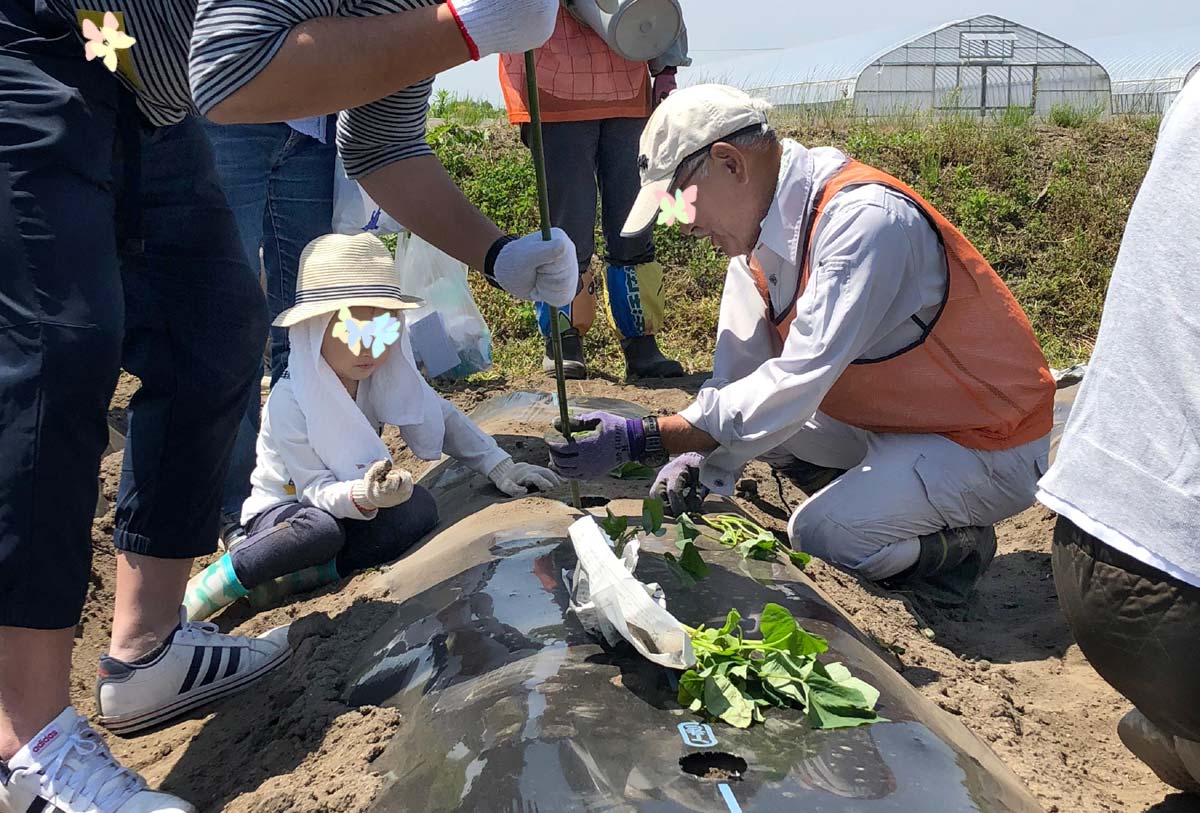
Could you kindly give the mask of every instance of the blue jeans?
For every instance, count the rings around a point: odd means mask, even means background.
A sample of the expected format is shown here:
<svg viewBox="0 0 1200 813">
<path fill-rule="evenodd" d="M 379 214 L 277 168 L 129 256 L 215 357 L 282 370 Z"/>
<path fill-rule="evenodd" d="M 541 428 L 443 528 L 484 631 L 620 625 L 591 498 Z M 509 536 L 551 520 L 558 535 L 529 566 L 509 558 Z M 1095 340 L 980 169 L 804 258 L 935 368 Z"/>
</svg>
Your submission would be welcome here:
<svg viewBox="0 0 1200 813">
<path fill-rule="evenodd" d="M 258 280 L 260 246 L 265 267 L 267 300 L 271 320 L 294 303 L 300 252 L 312 240 L 331 231 L 336 147 L 299 133 L 286 124 L 220 125 L 205 121 L 205 130 L 213 149 L 217 172 L 234 216 L 250 268 Z M 256 378 L 238 434 L 222 500 L 222 511 L 225 516 L 238 515 L 250 491 L 250 476 L 254 468 L 256 440 L 260 423 L 259 383 Z M 270 328 L 271 384 L 277 380 L 287 365 L 288 341 L 286 328 Z"/>
</svg>

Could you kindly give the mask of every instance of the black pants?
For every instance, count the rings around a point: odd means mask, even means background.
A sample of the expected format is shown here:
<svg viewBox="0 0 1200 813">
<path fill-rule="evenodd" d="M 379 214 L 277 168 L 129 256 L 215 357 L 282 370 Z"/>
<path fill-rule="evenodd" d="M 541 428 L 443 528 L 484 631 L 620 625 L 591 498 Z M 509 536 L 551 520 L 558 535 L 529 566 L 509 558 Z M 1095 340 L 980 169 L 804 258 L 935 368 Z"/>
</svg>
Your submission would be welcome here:
<svg viewBox="0 0 1200 813">
<path fill-rule="evenodd" d="M 641 187 L 637 163 L 639 140 L 647 120 L 639 118 L 614 118 L 574 122 L 553 122 L 542 125 L 551 223 L 566 232 L 575 245 L 581 274 L 587 270 L 595 249 L 596 213 L 598 196 L 606 254 L 605 279 L 612 325 L 623 338 L 655 335 L 661 329 L 665 307 L 661 267 L 654 263 L 653 225 L 635 236 L 623 237 L 620 232 Z M 550 335 L 549 307 L 539 302 L 535 305 L 541 334 Z M 560 309 L 571 323 L 585 333 L 591 322 L 578 322 L 570 306 Z M 529 125 L 522 125 L 522 140 L 529 145 Z"/>
<path fill-rule="evenodd" d="M 1096 671 L 1165 733 L 1200 742 L 1200 590 L 1143 563 L 1086 534 L 1068 520 L 1060 516 L 1055 531 L 1051 562 L 1059 601 L 1082 652 Z"/>
<path fill-rule="evenodd" d="M 580 266 L 586 269 L 595 250 L 596 209 L 599 196 L 602 231 L 606 245 L 606 263 L 614 265 L 634 265 L 654 261 L 653 229 L 632 237 L 621 237 L 621 230 L 640 189 L 637 161 L 639 141 L 647 119 L 615 118 L 580 122 L 552 122 L 543 124 L 543 144 L 552 224 L 566 232 L 575 245 Z M 529 125 L 522 125 L 522 140 L 529 145 Z"/>
<path fill-rule="evenodd" d="M 343 576 L 397 559 L 437 525 L 438 517 L 436 501 L 427 489 L 415 485 L 411 498 L 400 506 L 380 509 L 372 520 L 339 519 L 320 509 L 295 503 L 278 505 L 254 517 L 246 526 L 248 538 L 232 549 L 231 558 L 235 573 L 243 587 L 252 589 L 275 578 L 336 559 L 337 572 Z"/>
<path fill-rule="evenodd" d="M 113 541 L 119 549 L 162 558 L 190 558 L 215 549 L 219 500 L 234 437 L 266 335 L 266 300 L 247 267 L 233 218 L 215 178 L 210 151 L 195 120 L 159 129 L 143 128 L 127 94 L 99 61 L 87 62 L 73 34 L 26 2 L 0 0 L 0 625 L 53 629 L 77 624 L 89 579 L 97 468 L 107 441 L 106 410 L 122 365 L 142 383 L 132 401 Z"/>
</svg>

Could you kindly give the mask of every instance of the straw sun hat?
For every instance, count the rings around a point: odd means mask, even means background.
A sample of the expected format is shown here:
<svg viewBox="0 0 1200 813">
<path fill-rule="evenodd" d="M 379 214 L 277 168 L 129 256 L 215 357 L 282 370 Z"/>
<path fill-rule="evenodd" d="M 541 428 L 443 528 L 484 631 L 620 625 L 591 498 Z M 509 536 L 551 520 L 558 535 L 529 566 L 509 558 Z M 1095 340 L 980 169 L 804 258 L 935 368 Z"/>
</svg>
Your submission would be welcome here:
<svg viewBox="0 0 1200 813">
<path fill-rule="evenodd" d="M 367 232 L 355 235 L 330 234 L 316 238 L 305 247 L 300 256 L 295 305 L 278 316 L 272 324 L 277 327 L 289 327 L 312 317 L 338 311 L 342 307 L 364 306 L 396 310 L 416 308 L 424 302 L 421 298 L 401 293 L 392 255 L 377 237 Z"/>
</svg>

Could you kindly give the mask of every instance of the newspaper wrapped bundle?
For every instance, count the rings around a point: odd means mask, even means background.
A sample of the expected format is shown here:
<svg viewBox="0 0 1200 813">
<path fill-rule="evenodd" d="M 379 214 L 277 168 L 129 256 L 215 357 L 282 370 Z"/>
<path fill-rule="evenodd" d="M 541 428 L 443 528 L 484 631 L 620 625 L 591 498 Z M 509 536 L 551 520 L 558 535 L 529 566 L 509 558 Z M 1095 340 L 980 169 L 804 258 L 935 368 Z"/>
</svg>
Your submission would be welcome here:
<svg viewBox="0 0 1200 813">
<path fill-rule="evenodd" d="M 568 530 L 579 562 L 573 576 L 571 609 L 590 633 L 603 637 L 611 646 L 621 639 L 628 641 L 642 656 L 655 663 L 672 669 L 685 670 L 696 664 L 689 632 L 666 608 L 665 596 L 659 585 L 642 583 L 632 575 L 637 563 L 639 548 L 637 539 L 627 543 L 620 559 L 616 556 L 611 542 L 592 516 L 586 516 L 572 524 Z"/>
</svg>

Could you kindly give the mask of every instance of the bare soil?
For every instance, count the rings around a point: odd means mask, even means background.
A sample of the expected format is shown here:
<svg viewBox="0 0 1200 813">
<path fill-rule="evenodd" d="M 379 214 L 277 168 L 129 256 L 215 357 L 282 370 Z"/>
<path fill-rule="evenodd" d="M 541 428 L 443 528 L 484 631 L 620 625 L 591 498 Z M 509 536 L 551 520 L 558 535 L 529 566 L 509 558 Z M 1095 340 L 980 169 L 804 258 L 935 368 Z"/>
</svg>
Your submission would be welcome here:
<svg viewBox="0 0 1200 813">
<path fill-rule="evenodd" d="M 999 553 L 974 604 L 952 612 L 915 605 L 814 561 L 807 572 L 870 637 L 899 658 L 905 678 L 986 741 L 1038 797 L 1049 813 L 1099 813 L 1103 811 L 1178 813 L 1200 810 L 1200 801 L 1172 792 L 1121 746 L 1114 727 L 1129 705 L 1095 674 L 1081 655 L 1058 610 L 1049 561 L 1054 515 L 1037 506 L 999 526 Z M 217 618 L 222 629 L 254 634 L 293 621 L 291 663 L 249 691 L 208 706 L 165 728 L 130 739 L 109 738 L 117 756 L 157 785 L 191 800 L 207 813 L 223 810 L 267 813 L 365 810 L 382 783 L 370 766 L 397 726 L 396 711 L 374 707 L 347 707 L 342 700 L 346 664 L 395 606 L 372 589 L 370 574 L 361 574 L 338 585 L 299 597 L 281 607 L 255 615 L 238 605 Z M 92 674 L 108 640 L 114 588 L 111 506 L 93 525 L 94 562 L 91 589 L 78 632 L 72 697 L 82 714 L 94 713 Z M 675 385 L 634 387 L 603 380 L 569 383 L 570 395 L 625 398 L 665 415 L 684 407 L 702 379 L 694 376 Z M 742 483 L 740 503 L 765 526 L 783 529 L 788 514 L 804 497 L 788 484 L 778 485 L 765 467 L 753 466 Z M 492 395 L 520 388 L 545 389 L 548 382 L 542 379 L 456 388 L 446 394 L 466 411 Z M 120 451 L 106 457 L 101 472 L 103 496 L 113 503 L 120 471 Z M 113 405 L 113 425 L 124 428 L 123 410 L 136 383 L 124 378 Z M 532 441 L 515 450 L 520 458 L 535 459 L 542 453 Z"/>
</svg>

